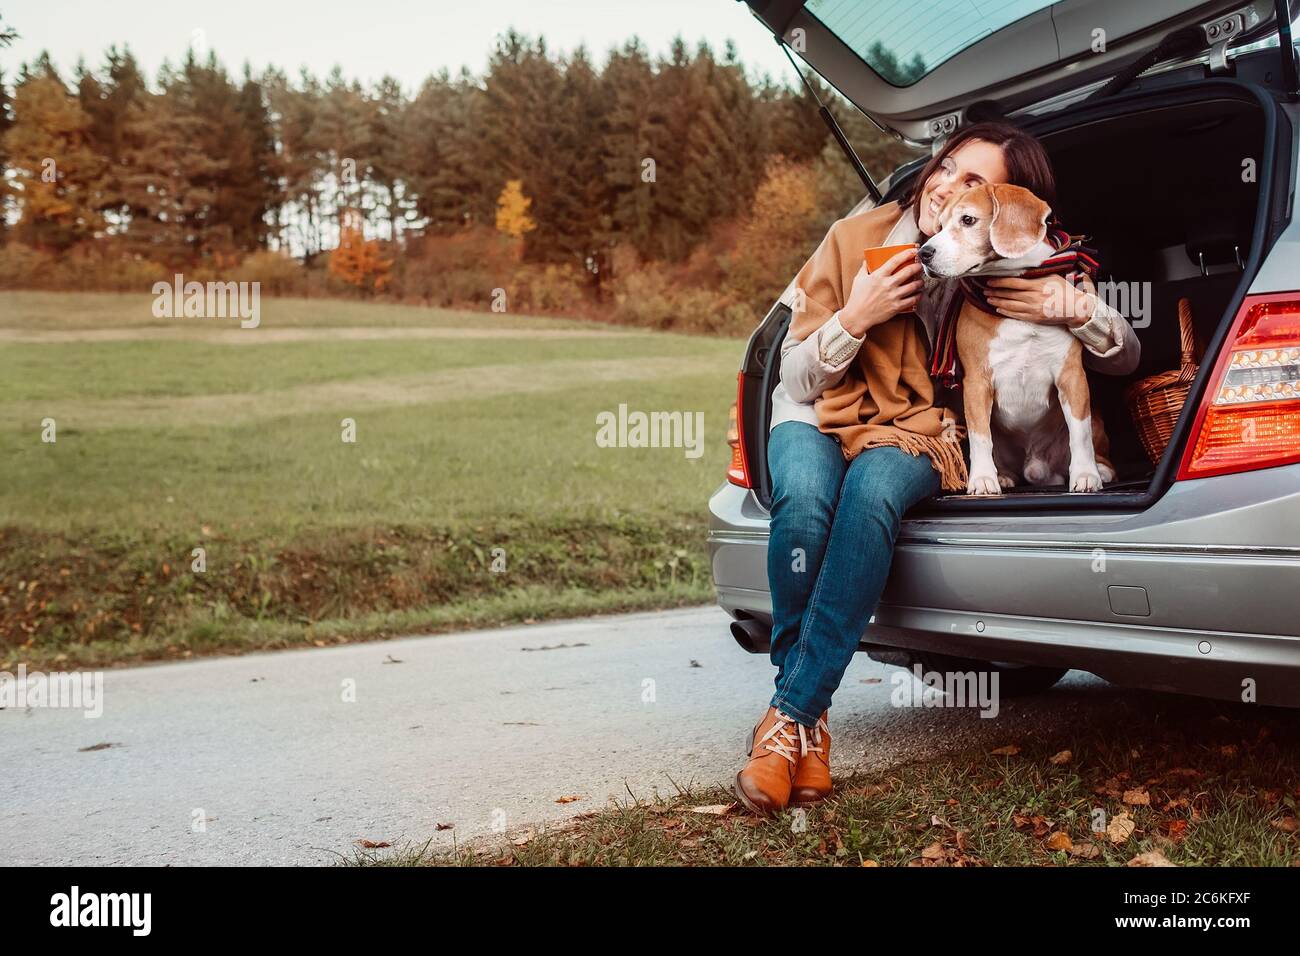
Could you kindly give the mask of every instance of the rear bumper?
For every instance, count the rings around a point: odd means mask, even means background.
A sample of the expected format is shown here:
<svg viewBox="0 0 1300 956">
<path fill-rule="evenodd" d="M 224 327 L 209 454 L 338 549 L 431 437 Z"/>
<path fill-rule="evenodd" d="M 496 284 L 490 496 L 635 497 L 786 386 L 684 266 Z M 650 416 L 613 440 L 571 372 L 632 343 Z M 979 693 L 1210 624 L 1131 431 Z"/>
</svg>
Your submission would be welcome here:
<svg viewBox="0 0 1300 956">
<path fill-rule="evenodd" d="M 884 601 L 863 636 L 871 643 L 982 658 L 1085 669 L 1120 684 L 1240 700 L 1244 681 L 1252 681 L 1258 702 L 1300 707 L 1300 465 L 1249 473 L 1177 483 L 1155 505 L 1141 513 L 1056 517 L 1031 515 L 928 518 L 905 521 Z M 767 513 L 747 490 L 726 484 L 711 498 L 710 554 L 719 604 L 733 616 L 771 619 L 766 573 Z"/>
</svg>

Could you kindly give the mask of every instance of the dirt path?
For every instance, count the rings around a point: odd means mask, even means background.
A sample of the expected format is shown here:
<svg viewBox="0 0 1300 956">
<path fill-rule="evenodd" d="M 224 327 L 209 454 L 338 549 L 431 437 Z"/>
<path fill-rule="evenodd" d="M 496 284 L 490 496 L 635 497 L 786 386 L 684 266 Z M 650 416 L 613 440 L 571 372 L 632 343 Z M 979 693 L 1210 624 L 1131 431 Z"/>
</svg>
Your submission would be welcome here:
<svg viewBox="0 0 1300 956">
<path fill-rule="evenodd" d="M 20 427 L 52 416 L 62 428 L 113 428 L 203 426 L 230 426 L 329 409 L 344 409 L 350 413 L 371 408 L 430 404 L 485 395 L 530 394 L 630 381 L 660 380 L 694 373 L 717 375 L 718 361 L 712 358 L 669 357 L 633 358 L 613 360 L 568 360 L 473 366 L 410 376 L 366 378 L 252 392 L 152 398 L 136 397 L 93 400 L 20 401 L 0 404 L 0 425 Z"/>
<path fill-rule="evenodd" d="M 0 343 L 29 344 L 49 344 L 150 341 L 176 341 L 245 346 L 306 342 L 465 339 L 543 340 L 548 339 L 597 339 L 621 336 L 632 337 L 646 336 L 649 332 L 572 329 L 517 329 L 450 327 L 311 327 L 238 329 L 187 325 L 174 327 L 158 327 L 154 326 L 57 330 L 0 329 Z"/>
</svg>

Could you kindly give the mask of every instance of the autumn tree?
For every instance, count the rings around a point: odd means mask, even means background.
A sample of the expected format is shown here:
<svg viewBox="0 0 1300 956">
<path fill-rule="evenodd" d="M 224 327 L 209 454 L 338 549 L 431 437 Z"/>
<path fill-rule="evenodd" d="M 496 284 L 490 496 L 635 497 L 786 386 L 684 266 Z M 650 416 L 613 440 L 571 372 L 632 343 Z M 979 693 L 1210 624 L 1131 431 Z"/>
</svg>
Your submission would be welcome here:
<svg viewBox="0 0 1300 956">
<path fill-rule="evenodd" d="M 814 166 L 810 163 L 793 163 L 780 156 L 769 161 L 764 178 L 755 195 L 748 214 L 742 221 L 737 248 L 727 263 L 727 292 L 758 311 L 766 308 L 800 267 L 827 227 L 820 219 L 819 196 Z"/>
<path fill-rule="evenodd" d="M 340 239 L 338 247 L 331 252 L 328 267 L 330 274 L 367 293 L 381 292 L 387 284 L 392 260 L 383 258 L 379 241 L 365 239 L 363 225 L 364 219 L 357 210 L 344 210 L 341 218 Z"/>
<path fill-rule="evenodd" d="M 104 222 L 96 207 L 95 185 L 100 179 L 105 160 L 93 149 L 90 120 L 75 96 L 71 95 L 46 57 L 42 56 L 33 70 L 24 69 L 15 88 L 13 101 L 14 121 L 5 133 L 3 146 L 19 203 L 20 215 L 14 238 L 38 248 L 61 251 L 100 232 Z"/>
<path fill-rule="evenodd" d="M 524 195 L 521 180 L 513 179 L 508 181 L 502 190 L 497 202 L 496 226 L 497 230 L 516 239 L 521 239 L 528 233 L 536 229 L 536 224 L 529 214 L 529 208 L 533 201 Z"/>
</svg>

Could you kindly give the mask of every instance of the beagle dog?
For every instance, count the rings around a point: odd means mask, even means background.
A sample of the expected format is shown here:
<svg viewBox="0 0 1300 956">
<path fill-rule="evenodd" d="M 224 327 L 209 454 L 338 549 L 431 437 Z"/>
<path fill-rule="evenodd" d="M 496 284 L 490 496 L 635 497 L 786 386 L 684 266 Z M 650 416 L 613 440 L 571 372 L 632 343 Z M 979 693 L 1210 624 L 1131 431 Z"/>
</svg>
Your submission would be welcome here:
<svg viewBox="0 0 1300 956">
<path fill-rule="evenodd" d="M 994 495 L 1025 480 L 1032 485 L 1067 484 L 1070 491 L 1091 493 L 1116 476 L 1107 456 L 1108 443 L 1101 420 L 1091 418 L 1089 390 L 1082 359 L 1082 342 L 1063 325 L 1042 324 L 1001 317 L 984 310 L 963 289 L 979 284 L 979 279 L 955 293 L 963 298 L 955 329 L 956 351 L 961 364 L 965 416 L 971 456 L 967 494 Z M 949 278 L 1012 276 L 1037 267 L 1059 251 L 1047 238 L 1048 205 L 1027 189 L 1007 184 L 983 184 L 950 197 L 937 217 L 941 230 L 922 246 L 918 255 L 927 275 Z"/>
</svg>

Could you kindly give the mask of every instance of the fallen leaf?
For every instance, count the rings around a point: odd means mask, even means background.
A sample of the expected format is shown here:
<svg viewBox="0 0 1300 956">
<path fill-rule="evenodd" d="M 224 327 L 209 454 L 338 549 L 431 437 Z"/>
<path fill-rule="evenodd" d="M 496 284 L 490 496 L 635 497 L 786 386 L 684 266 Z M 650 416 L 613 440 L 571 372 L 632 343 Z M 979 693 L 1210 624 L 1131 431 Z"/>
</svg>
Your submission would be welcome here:
<svg viewBox="0 0 1300 956">
<path fill-rule="evenodd" d="M 1188 821 L 1184 820 L 1176 820 L 1168 822 L 1163 828 L 1170 840 L 1176 843 L 1185 839 L 1190 825 Z"/>
<path fill-rule="evenodd" d="M 513 846 L 521 847 L 526 845 L 532 841 L 536 835 L 536 831 L 531 829 L 525 832 L 525 833 L 511 841 Z"/>
<path fill-rule="evenodd" d="M 726 815 L 735 805 L 733 802 L 728 804 L 710 805 L 699 806 L 690 808 L 692 812 L 710 815 Z"/>
<path fill-rule="evenodd" d="M 869 684 L 878 684 L 882 682 L 882 678 L 868 678 L 866 679 L 861 679 L 860 683 Z"/>
<path fill-rule="evenodd" d="M 1137 788 L 1124 791 L 1122 799 L 1124 803 L 1131 806 L 1150 806 L 1150 795 L 1145 789 Z"/>
<path fill-rule="evenodd" d="M 1296 832 L 1297 828 L 1297 821 L 1296 817 L 1288 815 L 1272 821 L 1271 825 L 1283 832 L 1290 833 Z"/>
<path fill-rule="evenodd" d="M 1112 817 L 1107 825 L 1106 832 L 1107 837 L 1112 843 L 1119 844 L 1126 842 L 1131 836 L 1136 828 L 1136 824 L 1127 812 L 1120 812 Z"/>
<path fill-rule="evenodd" d="M 1045 845 L 1048 850 L 1070 852 L 1073 848 L 1073 842 L 1069 835 L 1061 831 L 1055 831 L 1048 839 Z"/>
<path fill-rule="evenodd" d="M 864 859 L 861 864 L 862 867 L 869 868 L 877 868 L 881 865 L 877 861 L 868 859 Z"/>
<path fill-rule="evenodd" d="M 1173 867 L 1177 865 L 1168 860 L 1160 850 L 1151 850 L 1138 855 L 1128 861 L 1126 865 L 1130 867 Z"/>
<path fill-rule="evenodd" d="M 557 804 L 566 804 L 583 799 L 583 797 L 579 795 L 569 795 L 565 796 L 562 796 L 554 801 Z"/>
<path fill-rule="evenodd" d="M 1054 765 L 1059 766 L 1067 764 L 1072 761 L 1072 752 L 1069 750 L 1063 750 L 1049 758 L 1049 762 Z"/>
<path fill-rule="evenodd" d="M 940 842 L 936 842 L 923 849 L 921 855 L 922 859 L 933 860 L 942 860 L 944 857 L 944 850 Z"/>
<path fill-rule="evenodd" d="M 360 847 L 366 849 L 370 849 L 387 848 L 391 847 L 391 843 L 385 841 L 377 842 L 366 839 L 360 839 L 354 842 Z"/>
<path fill-rule="evenodd" d="M 454 824 L 450 823 L 436 823 L 435 826 L 437 831 L 443 831 L 454 828 Z"/>
<path fill-rule="evenodd" d="M 1092 841 L 1084 843 L 1078 844 L 1072 846 L 1069 851 L 1070 855 L 1082 859 L 1092 859 L 1102 854 L 1102 848 Z"/>
<path fill-rule="evenodd" d="M 990 754 L 995 755 L 1013 756 L 1020 754 L 1020 749 L 1017 745 L 1011 744 L 992 750 Z"/>
</svg>

